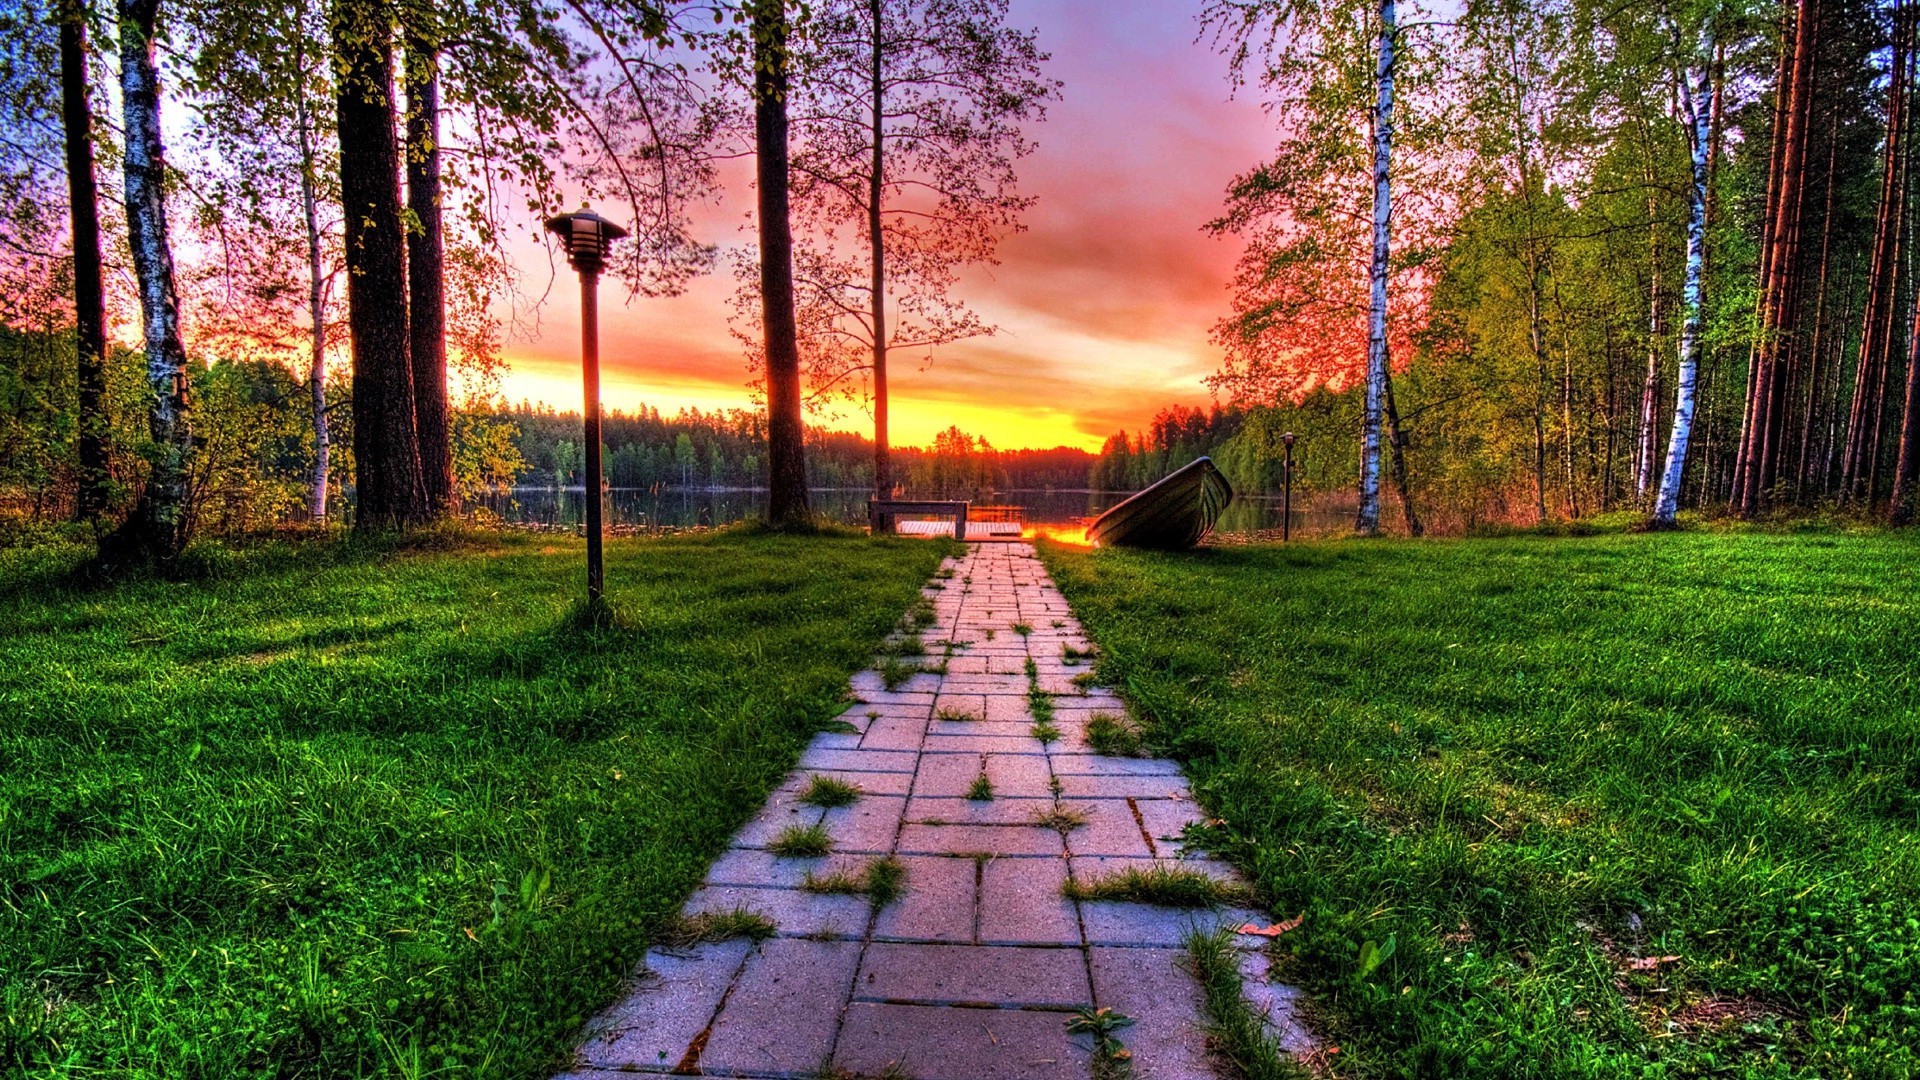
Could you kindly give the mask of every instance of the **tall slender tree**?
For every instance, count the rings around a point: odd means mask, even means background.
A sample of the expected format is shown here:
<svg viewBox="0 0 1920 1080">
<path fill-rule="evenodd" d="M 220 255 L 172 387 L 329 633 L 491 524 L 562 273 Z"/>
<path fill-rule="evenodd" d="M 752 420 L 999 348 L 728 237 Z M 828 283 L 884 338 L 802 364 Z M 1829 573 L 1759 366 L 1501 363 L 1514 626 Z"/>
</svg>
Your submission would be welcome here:
<svg viewBox="0 0 1920 1080">
<path fill-rule="evenodd" d="M 130 519 L 102 549 L 107 563 L 151 559 L 170 564 L 187 542 L 191 525 L 188 500 L 189 460 L 193 446 L 189 414 L 189 375 L 183 341 L 166 202 L 166 163 L 162 133 L 160 87 L 156 56 L 159 0 L 119 0 L 118 10 L 124 137 L 124 191 L 130 247 L 139 291 L 149 401 L 150 464 L 147 479 Z"/>
<path fill-rule="evenodd" d="M 108 448 L 109 432 L 105 408 L 106 380 L 105 307 L 97 185 L 95 176 L 93 118 L 89 81 L 88 12 L 82 0 L 64 0 L 59 13 L 62 108 L 73 264 L 73 285 L 76 323 L 78 475 L 76 514 L 80 520 L 96 520 L 108 507 L 112 481 Z"/>
<path fill-rule="evenodd" d="M 1378 63 L 1375 80 L 1376 100 L 1373 121 L 1373 183 L 1372 252 L 1369 271 L 1368 352 L 1365 394 L 1361 425 L 1361 460 L 1356 531 L 1368 535 L 1379 532 L 1379 497 L 1381 424 L 1388 372 L 1387 318 L 1392 209 L 1391 186 L 1395 57 L 1398 30 L 1396 0 L 1378 0 Z"/>
<path fill-rule="evenodd" d="M 795 306 L 789 170 L 789 22 L 785 0 L 749 0 L 753 77 L 761 310 L 768 407 L 769 495 L 766 520 L 777 528 L 806 524 L 811 517 L 806 476 L 800 351 Z"/>
<path fill-rule="evenodd" d="M 417 433 L 413 370 L 411 364 L 405 241 L 399 186 L 401 155 L 397 138 L 392 53 L 394 14 L 382 0 L 334 0 L 330 15 L 333 54 L 352 344 L 356 528 L 367 532 L 423 522 L 429 513 Z"/>
<path fill-rule="evenodd" d="M 1702 43 L 1695 49 L 1686 48 L 1680 29 L 1674 31 L 1676 78 L 1681 92 L 1676 95 L 1686 130 L 1691 163 L 1686 231 L 1685 268 L 1682 286 L 1675 407 L 1660 484 L 1652 506 L 1649 523 L 1655 529 L 1675 528 L 1697 402 L 1697 386 L 1702 350 L 1702 277 L 1706 243 L 1706 208 L 1709 158 L 1711 151 L 1711 102 L 1713 82 L 1709 60 L 1714 54 L 1715 18 L 1710 14 L 1702 21 Z"/>
<path fill-rule="evenodd" d="M 415 422 L 427 514 L 445 513 L 454 497 L 450 432 L 446 333 L 445 256 L 440 139 L 440 57 L 432 11 L 416 4 L 409 9 L 406 22 L 407 137 L 406 142 L 407 203 L 411 219 L 407 247 L 409 354 L 415 400 Z"/>
<path fill-rule="evenodd" d="M 999 238 L 1020 228 L 1019 215 L 1032 201 L 1017 192 L 1016 161 L 1033 149 L 1024 128 L 1041 120 L 1058 84 L 1040 76 L 1045 59 L 1032 33 L 1007 27 L 1007 0 L 829 0 L 813 7 L 803 46 L 795 51 L 791 206 L 796 229 L 796 301 L 803 362 L 812 405 L 869 386 L 875 426 L 875 492 L 883 498 L 893 490 L 888 439 L 889 358 L 906 351 L 930 357 L 936 347 L 994 331 L 951 295 L 959 266 L 992 261 Z"/>
</svg>

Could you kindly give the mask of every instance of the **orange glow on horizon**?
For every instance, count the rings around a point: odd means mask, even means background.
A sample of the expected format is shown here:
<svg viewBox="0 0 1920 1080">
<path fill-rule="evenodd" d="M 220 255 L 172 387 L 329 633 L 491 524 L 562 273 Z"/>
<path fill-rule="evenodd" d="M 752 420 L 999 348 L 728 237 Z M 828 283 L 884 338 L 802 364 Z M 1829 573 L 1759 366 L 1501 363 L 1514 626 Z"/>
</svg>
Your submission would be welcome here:
<svg viewBox="0 0 1920 1080">
<path fill-rule="evenodd" d="M 1096 546 L 1088 539 L 1088 525 L 1039 525 L 1027 527 L 1023 532 L 1023 539 L 1043 538 L 1053 542 L 1075 547 L 1090 548 Z"/>
</svg>

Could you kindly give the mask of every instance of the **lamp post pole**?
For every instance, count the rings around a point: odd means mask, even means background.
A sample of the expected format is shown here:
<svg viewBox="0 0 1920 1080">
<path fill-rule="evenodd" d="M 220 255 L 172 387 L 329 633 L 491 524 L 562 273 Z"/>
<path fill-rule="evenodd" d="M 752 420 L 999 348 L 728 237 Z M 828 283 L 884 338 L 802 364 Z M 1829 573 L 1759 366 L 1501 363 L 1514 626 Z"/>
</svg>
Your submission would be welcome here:
<svg viewBox="0 0 1920 1080">
<path fill-rule="evenodd" d="M 1282 437 L 1285 450 L 1283 473 L 1283 543 L 1290 541 L 1291 509 L 1291 491 L 1293 484 L 1293 447 L 1297 436 L 1292 432 L 1285 432 Z"/>
<path fill-rule="evenodd" d="M 549 219 L 545 226 L 559 237 L 566 248 L 570 265 L 578 272 L 581 286 L 582 357 L 584 400 L 584 445 L 586 470 L 584 500 L 588 571 L 588 604 L 600 603 L 604 586 L 601 427 L 597 317 L 597 290 L 601 271 L 612 241 L 626 235 L 626 231 L 583 206 L 581 210 Z"/>
<path fill-rule="evenodd" d="M 601 600 L 604 582 L 603 565 L 602 447 L 597 310 L 598 269 L 580 269 L 584 406 L 584 432 L 586 477 L 585 520 L 588 568 L 588 599 L 590 604 Z"/>
</svg>

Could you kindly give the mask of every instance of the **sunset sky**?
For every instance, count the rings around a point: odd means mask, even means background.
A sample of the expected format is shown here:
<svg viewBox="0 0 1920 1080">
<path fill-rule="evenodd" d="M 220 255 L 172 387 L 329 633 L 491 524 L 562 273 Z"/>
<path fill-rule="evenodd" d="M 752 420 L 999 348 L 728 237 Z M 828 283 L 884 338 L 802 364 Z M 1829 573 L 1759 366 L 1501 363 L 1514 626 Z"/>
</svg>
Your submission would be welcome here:
<svg viewBox="0 0 1920 1080">
<path fill-rule="evenodd" d="M 1005 448 L 1069 445 L 1095 449 L 1112 431 L 1138 429 L 1166 403 L 1208 403 L 1203 378 L 1217 366 L 1207 330 L 1227 308 L 1226 284 L 1239 245 L 1205 236 L 1200 226 L 1217 213 L 1229 178 L 1258 160 L 1272 142 L 1270 121 L 1251 99 L 1230 100 L 1223 59 L 1196 40 L 1195 4 L 1169 0 L 1013 0 L 1011 24 L 1038 29 L 1051 75 L 1066 84 L 1046 123 L 1033 130 L 1040 149 L 1020 165 L 1023 190 L 1040 200 L 1025 218 L 1030 230 L 1003 243 L 1000 266 L 970 270 L 956 292 L 1000 333 L 941 349 L 929 368 L 896 361 L 892 383 L 894 442 L 923 445 L 951 423 Z M 748 406 L 744 357 L 725 326 L 732 276 L 724 271 L 697 282 L 681 298 L 624 300 L 616 286 L 602 287 L 603 399 L 608 409 Z M 577 297 L 570 276 L 557 283 L 533 339 L 508 341 L 507 397 L 579 406 Z M 726 245 L 750 245 L 746 214 L 753 192 L 741 182 L 707 216 L 707 239 Z M 870 431 L 869 415 L 855 406 L 830 426 Z"/>
</svg>

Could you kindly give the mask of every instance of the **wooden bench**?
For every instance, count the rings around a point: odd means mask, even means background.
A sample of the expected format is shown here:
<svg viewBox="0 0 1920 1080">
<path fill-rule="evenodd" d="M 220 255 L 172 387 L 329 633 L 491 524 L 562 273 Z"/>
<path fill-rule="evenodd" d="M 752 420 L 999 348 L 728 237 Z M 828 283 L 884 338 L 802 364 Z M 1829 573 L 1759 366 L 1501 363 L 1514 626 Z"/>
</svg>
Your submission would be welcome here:
<svg viewBox="0 0 1920 1080">
<path fill-rule="evenodd" d="M 949 518 L 954 522 L 954 536 L 959 539 L 966 539 L 969 505 L 968 501 L 947 501 L 881 500 L 868 500 L 870 532 L 875 535 L 895 533 L 897 518 L 904 515 L 922 515 Z"/>
</svg>

